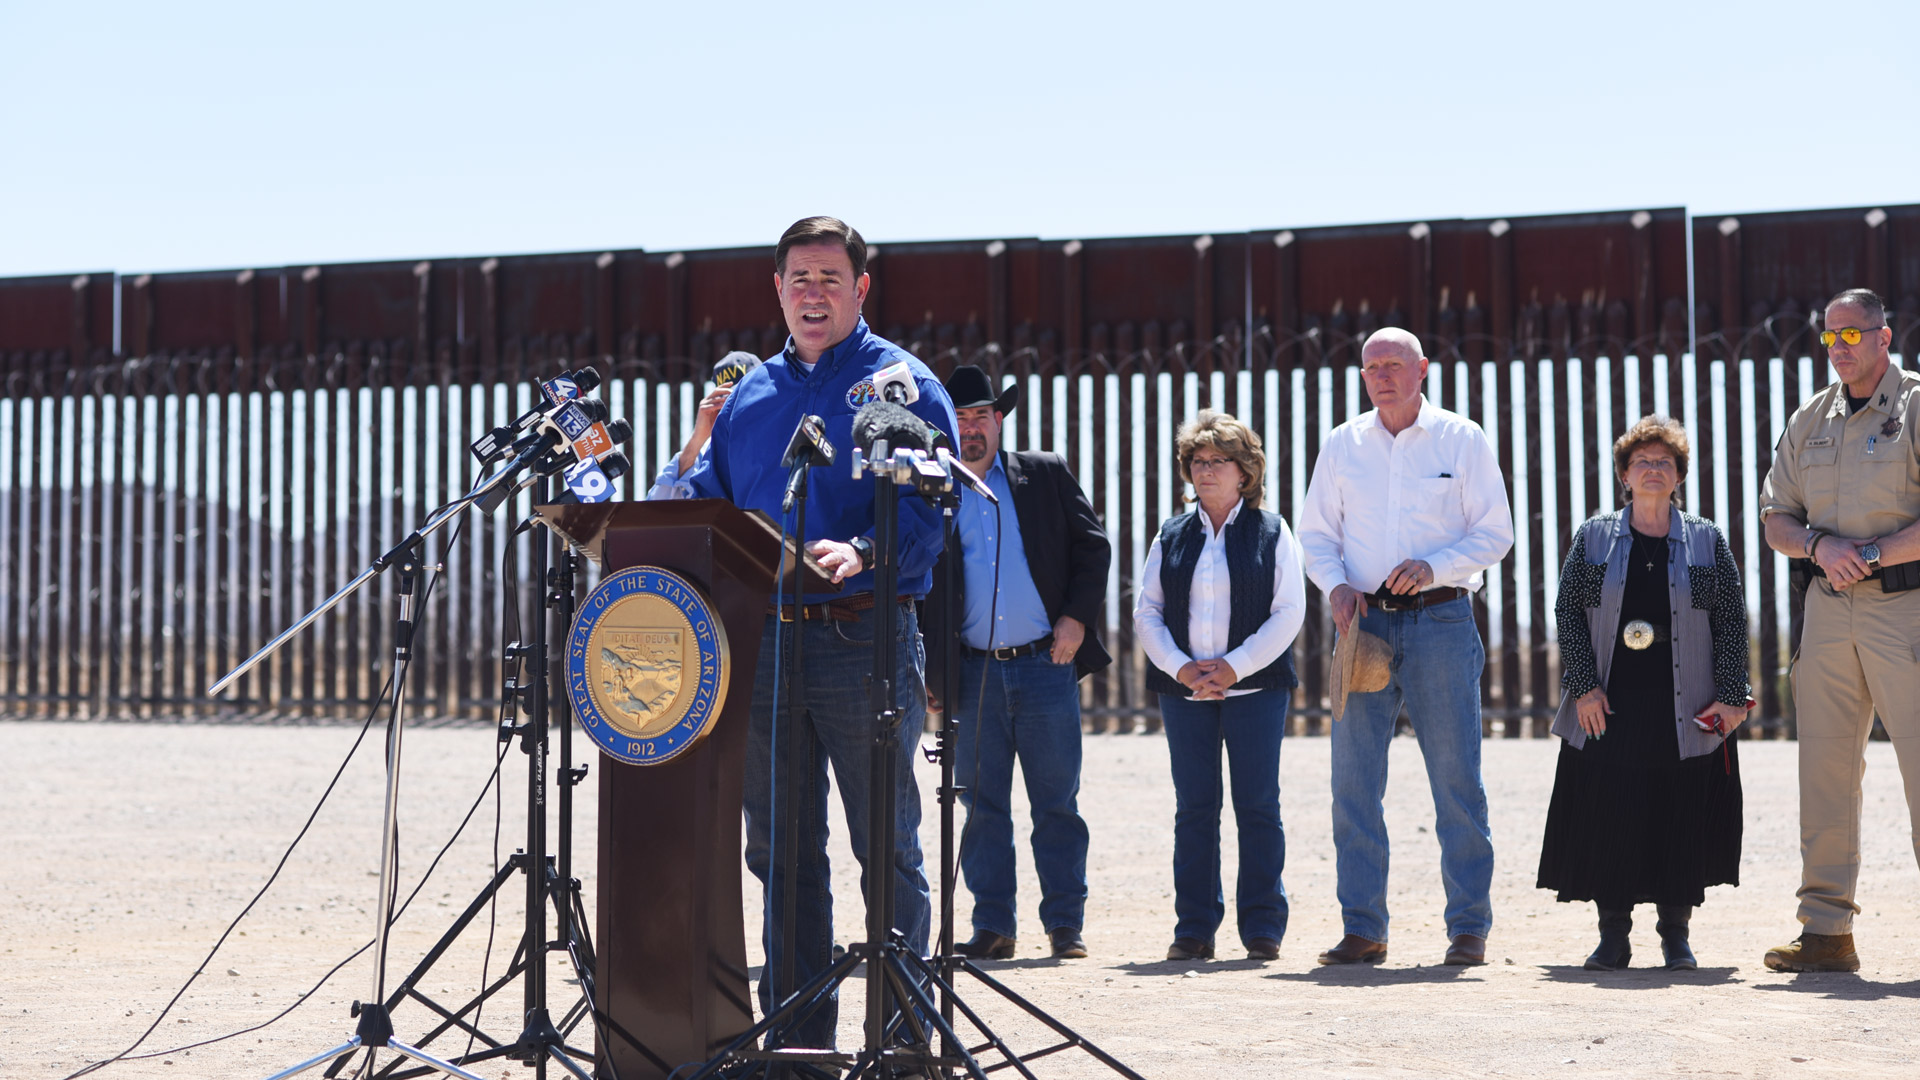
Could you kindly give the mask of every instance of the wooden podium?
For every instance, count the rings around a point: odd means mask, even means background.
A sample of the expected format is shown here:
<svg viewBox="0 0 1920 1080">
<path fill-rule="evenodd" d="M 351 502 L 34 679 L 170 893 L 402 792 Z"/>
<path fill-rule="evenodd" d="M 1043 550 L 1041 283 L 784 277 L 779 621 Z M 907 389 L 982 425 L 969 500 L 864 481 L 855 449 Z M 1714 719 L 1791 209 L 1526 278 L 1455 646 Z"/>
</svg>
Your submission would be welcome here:
<svg viewBox="0 0 1920 1080">
<path fill-rule="evenodd" d="M 541 506 L 535 511 L 543 521 L 592 557 L 606 574 L 642 564 L 672 570 L 704 591 L 725 628 L 733 669 L 718 722 L 704 742 L 662 764 L 638 767 L 600 754 L 595 990 L 608 1038 L 599 1042 L 596 1074 L 606 1076 L 611 1062 L 623 1080 L 658 1080 L 685 1063 L 707 1060 L 753 1024 L 742 914 L 742 774 L 755 671 L 767 610 L 782 559 L 794 573 L 793 551 L 781 552 L 778 528 L 762 515 L 745 512 L 720 499 Z M 837 589 L 803 559 L 804 591 L 816 593 Z"/>
</svg>

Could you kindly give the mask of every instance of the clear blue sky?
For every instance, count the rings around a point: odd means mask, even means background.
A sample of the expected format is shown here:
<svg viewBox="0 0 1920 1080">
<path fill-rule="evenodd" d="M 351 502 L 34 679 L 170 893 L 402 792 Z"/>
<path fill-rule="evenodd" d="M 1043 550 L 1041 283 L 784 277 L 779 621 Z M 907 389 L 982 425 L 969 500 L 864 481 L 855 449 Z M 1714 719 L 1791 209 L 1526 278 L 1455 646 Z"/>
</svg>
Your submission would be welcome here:
<svg viewBox="0 0 1920 1080">
<path fill-rule="evenodd" d="M 794 218 L 823 211 L 847 218 L 875 241 L 1036 235 L 1061 238 L 1684 205 L 1698 213 L 1920 202 L 1920 142 L 1909 130 L 1920 95 L 1920 67 L 1904 54 L 1920 36 L 1920 4 L 1449 4 L 985 3 L 496 4 L 483 2 L 70 4 L 0 0 L 0 275 L 261 266 L 347 260 L 635 247 L 659 250 L 770 242 Z"/>
</svg>

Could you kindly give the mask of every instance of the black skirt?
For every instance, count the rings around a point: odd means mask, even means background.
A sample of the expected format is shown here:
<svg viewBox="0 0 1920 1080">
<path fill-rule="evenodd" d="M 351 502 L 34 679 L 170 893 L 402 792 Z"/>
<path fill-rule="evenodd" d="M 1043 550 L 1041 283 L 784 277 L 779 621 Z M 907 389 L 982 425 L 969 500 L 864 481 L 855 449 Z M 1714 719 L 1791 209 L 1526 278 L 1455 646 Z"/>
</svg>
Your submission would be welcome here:
<svg viewBox="0 0 1920 1080">
<path fill-rule="evenodd" d="M 1612 709 L 1603 738 L 1588 738 L 1582 750 L 1562 743 L 1548 812 L 1537 886 L 1555 891 L 1560 902 L 1593 901 L 1612 909 L 1640 903 L 1700 905 L 1707 886 L 1738 883 L 1743 814 L 1736 739 L 1726 740 L 1724 751 L 1681 760 L 1673 721 L 1674 679 L 1672 649 L 1667 641 L 1634 651 L 1614 641 L 1608 693 Z M 1638 618 L 1667 623 L 1667 568 L 1658 560 L 1650 571 L 1640 554 L 1651 546 L 1642 539 L 1629 564 L 1620 624 Z"/>
</svg>

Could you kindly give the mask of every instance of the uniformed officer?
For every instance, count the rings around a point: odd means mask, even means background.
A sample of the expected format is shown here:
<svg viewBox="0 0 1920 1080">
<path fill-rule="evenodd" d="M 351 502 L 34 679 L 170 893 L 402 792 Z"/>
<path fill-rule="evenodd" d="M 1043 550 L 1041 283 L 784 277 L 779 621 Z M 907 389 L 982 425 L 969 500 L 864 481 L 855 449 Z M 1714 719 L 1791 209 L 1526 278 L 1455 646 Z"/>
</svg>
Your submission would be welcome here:
<svg viewBox="0 0 1920 1080">
<path fill-rule="evenodd" d="M 1810 397 L 1788 420 L 1760 500 L 1768 544 L 1791 558 L 1811 560 L 1814 579 L 1806 592 L 1804 631 L 1791 669 L 1798 734 L 1803 883 L 1798 893 L 1801 937 L 1765 954 L 1765 964 L 1775 970 L 1858 970 L 1859 964 L 1851 933 L 1860 856 L 1861 783 L 1865 746 L 1877 711 L 1896 749 L 1920 857 L 1920 524 L 1920 458 L 1914 439 L 1920 423 L 1920 374 L 1890 366 L 1891 335 L 1883 300 L 1868 289 L 1848 289 L 1827 304 L 1821 339 L 1838 380 Z"/>
</svg>

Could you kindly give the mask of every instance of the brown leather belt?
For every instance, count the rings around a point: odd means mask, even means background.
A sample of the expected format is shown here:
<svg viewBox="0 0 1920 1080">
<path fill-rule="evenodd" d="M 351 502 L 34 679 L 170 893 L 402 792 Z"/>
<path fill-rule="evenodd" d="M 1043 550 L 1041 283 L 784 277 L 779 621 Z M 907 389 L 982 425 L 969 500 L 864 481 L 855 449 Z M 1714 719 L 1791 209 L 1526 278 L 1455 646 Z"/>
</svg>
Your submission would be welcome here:
<svg viewBox="0 0 1920 1080">
<path fill-rule="evenodd" d="M 829 601 L 800 605 L 797 618 L 795 605 L 769 603 L 766 613 L 771 616 L 778 615 L 782 622 L 805 621 L 809 620 L 839 622 L 857 621 L 861 612 L 871 610 L 875 605 L 874 595 L 871 591 Z M 914 598 L 901 594 L 896 600 L 901 603 L 909 602 Z"/>
<path fill-rule="evenodd" d="M 1372 593 L 1366 595 L 1367 604 L 1388 612 L 1416 610 L 1457 599 L 1468 594 L 1464 587 L 1443 587 L 1412 594 Z"/>
</svg>

